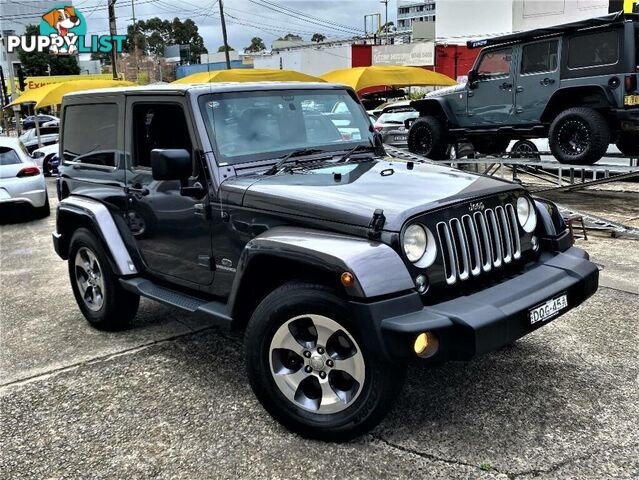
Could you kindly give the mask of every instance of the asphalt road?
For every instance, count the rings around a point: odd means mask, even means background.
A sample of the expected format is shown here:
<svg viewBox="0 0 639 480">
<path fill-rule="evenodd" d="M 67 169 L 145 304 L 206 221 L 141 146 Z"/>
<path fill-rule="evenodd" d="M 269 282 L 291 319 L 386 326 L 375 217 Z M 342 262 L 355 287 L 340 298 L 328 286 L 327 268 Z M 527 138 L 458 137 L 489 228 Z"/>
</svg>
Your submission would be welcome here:
<svg viewBox="0 0 639 480">
<path fill-rule="evenodd" d="M 85 323 L 72 297 L 64 263 L 55 256 L 51 244 L 54 218 L 0 225 L 0 478 L 370 478 L 639 478 L 639 301 L 636 276 L 639 267 L 638 242 L 630 240 L 595 240 L 585 243 L 602 269 L 603 288 L 584 305 L 507 348 L 467 363 L 453 363 L 431 368 L 411 367 L 407 383 L 394 410 L 373 433 L 351 443 L 340 445 L 305 440 L 284 430 L 265 413 L 253 396 L 245 378 L 240 338 L 211 329 L 204 318 L 189 316 L 174 309 L 143 300 L 137 322 L 127 331 L 115 333 L 96 332 Z"/>
</svg>

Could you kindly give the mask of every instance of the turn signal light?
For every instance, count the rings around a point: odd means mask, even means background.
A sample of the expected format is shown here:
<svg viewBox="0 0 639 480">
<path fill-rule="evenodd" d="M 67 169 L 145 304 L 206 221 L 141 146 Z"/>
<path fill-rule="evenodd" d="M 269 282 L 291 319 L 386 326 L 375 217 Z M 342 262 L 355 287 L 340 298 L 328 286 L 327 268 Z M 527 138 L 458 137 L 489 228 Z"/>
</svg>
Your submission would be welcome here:
<svg viewBox="0 0 639 480">
<path fill-rule="evenodd" d="M 22 169 L 18 172 L 16 176 L 22 178 L 22 177 L 26 177 L 35 176 L 40 174 L 40 170 L 35 166 L 29 166 L 31 167 L 26 167 Z"/>
<path fill-rule="evenodd" d="M 345 272 L 341 274 L 341 282 L 344 286 L 349 287 L 353 285 L 355 281 L 355 279 L 352 273 L 348 272 Z"/>
<path fill-rule="evenodd" d="M 637 76 L 635 75 L 627 75 L 625 78 L 625 89 L 627 93 L 632 93 L 636 91 L 637 87 Z"/>
</svg>

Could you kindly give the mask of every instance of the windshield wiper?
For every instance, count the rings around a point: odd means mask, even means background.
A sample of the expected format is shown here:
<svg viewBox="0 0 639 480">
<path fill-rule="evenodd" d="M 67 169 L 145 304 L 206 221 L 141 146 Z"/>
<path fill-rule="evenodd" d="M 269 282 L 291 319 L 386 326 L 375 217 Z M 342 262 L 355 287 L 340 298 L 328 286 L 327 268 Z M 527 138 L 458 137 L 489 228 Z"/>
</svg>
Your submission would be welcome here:
<svg viewBox="0 0 639 480">
<path fill-rule="evenodd" d="M 368 150 L 372 149 L 373 152 L 375 152 L 375 147 L 371 139 L 370 145 L 364 145 L 360 144 L 354 147 L 344 154 L 336 163 L 342 163 L 347 161 L 351 156 L 353 154 L 361 150 L 367 149 Z"/>
<path fill-rule="evenodd" d="M 273 175 L 279 172 L 282 168 L 285 163 L 291 158 L 297 156 L 319 153 L 323 152 L 324 150 L 316 148 L 305 148 L 301 149 L 293 150 L 279 160 L 270 168 L 263 174 L 268 175 Z"/>
</svg>

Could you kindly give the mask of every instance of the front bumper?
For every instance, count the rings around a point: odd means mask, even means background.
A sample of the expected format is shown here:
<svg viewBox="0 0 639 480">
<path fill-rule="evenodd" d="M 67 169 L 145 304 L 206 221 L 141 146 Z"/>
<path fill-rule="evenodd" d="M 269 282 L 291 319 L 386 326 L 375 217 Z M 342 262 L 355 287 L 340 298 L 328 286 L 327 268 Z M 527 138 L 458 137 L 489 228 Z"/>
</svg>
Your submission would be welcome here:
<svg viewBox="0 0 639 480">
<path fill-rule="evenodd" d="M 362 328 L 365 342 L 386 360 L 406 360 L 418 358 L 413 351 L 413 344 L 417 335 L 422 332 L 432 332 L 438 340 L 439 348 L 428 361 L 467 360 L 477 355 L 497 349 L 510 343 L 549 322 L 545 321 L 531 326 L 528 317 L 529 309 L 566 292 L 568 299 L 568 308 L 561 310 L 562 314 L 579 305 L 596 291 L 598 286 L 598 268 L 588 260 L 587 252 L 575 247 L 558 254 L 543 253 L 538 262 L 530 265 L 519 275 L 473 294 L 425 307 L 417 293 L 413 292 L 399 297 L 366 304 L 351 302 L 356 318 L 368 328 Z"/>
<path fill-rule="evenodd" d="M 614 112 L 616 118 L 619 122 L 621 129 L 625 131 L 634 131 L 639 129 L 639 108 L 627 108 L 623 109 L 615 109 Z"/>
</svg>

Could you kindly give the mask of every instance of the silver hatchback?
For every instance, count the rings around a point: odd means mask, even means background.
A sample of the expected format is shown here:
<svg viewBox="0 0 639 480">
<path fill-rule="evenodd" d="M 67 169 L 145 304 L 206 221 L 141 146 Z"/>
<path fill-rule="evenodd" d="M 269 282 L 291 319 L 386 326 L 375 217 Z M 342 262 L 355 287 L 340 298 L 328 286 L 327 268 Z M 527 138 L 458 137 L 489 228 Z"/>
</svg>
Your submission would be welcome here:
<svg viewBox="0 0 639 480">
<path fill-rule="evenodd" d="M 24 147 L 18 139 L 7 137 L 0 137 L 0 206 L 27 204 L 35 209 L 39 217 L 49 216 L 50 211 L 44 175 L 33 159 L 29 156 Z"/>
</svg>

